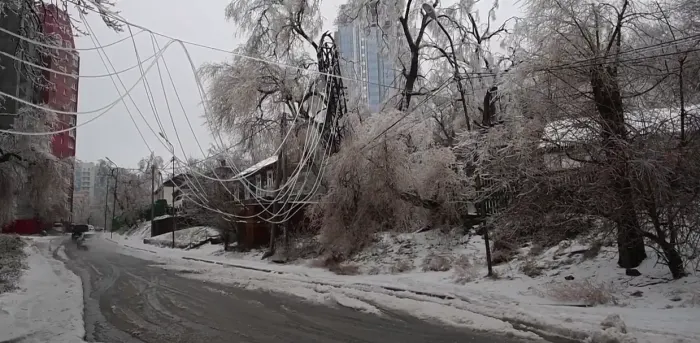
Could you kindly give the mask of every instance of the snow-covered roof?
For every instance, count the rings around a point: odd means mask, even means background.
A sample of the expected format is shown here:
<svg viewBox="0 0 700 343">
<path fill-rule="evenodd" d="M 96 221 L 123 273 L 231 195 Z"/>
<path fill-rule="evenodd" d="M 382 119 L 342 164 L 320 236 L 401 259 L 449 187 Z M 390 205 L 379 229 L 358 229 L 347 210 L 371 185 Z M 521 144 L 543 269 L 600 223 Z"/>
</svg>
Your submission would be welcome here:
<svg viewBox="0 0 700 343">
<path fill-rule="evenodd" d="M 264 168 L 277 162 L 279 156 L 275 155 L 274 155 L 255 164 L 244 170 L 236 175 L 235 178 L 239 178 L 247 176 L 256 172 Z"/>
<path fill-rule="evenodd" d="M 597 140 L 600 136 L 600 120 L 592 117 L 583 117 L 581 118 L 559 120 L 548 123 L 545 127 L 540 147 L 554 147 L 589 142 Z M 631 136 L 636 136 L 652 134 L 659 132 L 680 132 L 680 108 L 659 108 L 657 109 L 650 109 L 630 111 L 626 115 L 625 121 L 628 130 Z M 700 105 L 694 105 L 686 108 L 686 129 L 690 131 L 693 130 L 692 123 L 699 113 Z"/>
<path fill-rule="evenodd" d="M 173 181 L 177 187 L 182 187 L 193 177 L 191 174 L 187 173 L 182 173 L 172 177 L 171 177 L 163 181 L 162 186 L 168 187 L 172 187 Z"/>
</svg>

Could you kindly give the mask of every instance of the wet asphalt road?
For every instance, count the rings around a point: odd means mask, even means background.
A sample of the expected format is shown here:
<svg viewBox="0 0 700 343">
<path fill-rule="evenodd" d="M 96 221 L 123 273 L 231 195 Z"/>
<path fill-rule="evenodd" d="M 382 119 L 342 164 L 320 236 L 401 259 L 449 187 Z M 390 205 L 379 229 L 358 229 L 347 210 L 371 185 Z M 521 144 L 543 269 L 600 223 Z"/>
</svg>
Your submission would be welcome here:
<svg viewBox="0 0 700 343">
<path fill-rule="evenodd" d="M 387 312 L 382 316 L 367 314 L 350 309 L 311 304 L 290 296 L 243 289 L 185 278 L 174 271 L 159 268 L 152 262 L 121 254 L 113 244 L 99 239 L 88 240 L 89 251 L 79 250 L 67 238 L 66 251 L 69 258 L 67 265 L 83 279 L 85 306 L 86 340 L 93 342 L 205 343 L 288 342 L 310 343 L 315 342 L 404 342 L 519 343 L 524 341 L 492 334 L 482 333 L 426 322 L 406 314 Z"/>
</svg>

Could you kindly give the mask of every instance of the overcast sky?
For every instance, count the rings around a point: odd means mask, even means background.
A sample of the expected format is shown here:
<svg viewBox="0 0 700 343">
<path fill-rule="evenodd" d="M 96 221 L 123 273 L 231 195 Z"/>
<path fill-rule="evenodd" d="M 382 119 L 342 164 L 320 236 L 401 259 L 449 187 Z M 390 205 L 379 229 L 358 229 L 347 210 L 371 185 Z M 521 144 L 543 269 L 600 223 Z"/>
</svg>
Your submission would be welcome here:
<svg viewBox="0 0 700 343">
<path fill-rule="evenodd" d="M 152 152 L 141 137 L 127 111 L 127 107 L 131 112 L 148 145 L 155 153 L 167 159 L 170 155 L 167 145 L 157 134 L 163 131 L 175 148 L 178 158 L 204 156 L 199 146 L 206 152 L 213 140 L 204 124 L 201 101 L 190 64 L 183 49 L 178 44 L 172 44 L 163 55 L 170 70 L 185 110 L 181 109 L 162 63 L 161 67 L 167 98 L 166 102 L 156 64 L 147 73 L 147 79 L 153 93 L 155 112 L 149 102 L 144 84 L 138 84 L 131 93 L 135 106 L 128 97 L 124 98 L 127 106 L 120 102 L 98 119 L 77 129 L 77 158 L 84 161 L 96 161 L 107 156 L 122 167 L 134 167 L 139 160 Z M 195 3 L 191 0 L 118 0 L 117 8 L 126 20 L 157 32 L 184 40 L 232 51 L 241 41 L 241 37 L 237 37 L 235 24 L 225 21 L 224 10 L 230 0 L 208 0 Z M 118 79 L 113 78 L 119 87 L 119 93 L 109 78 L 80 78 L 78 112 L 94 111 L 112 103 L 125 93 Z M 129 36 L 129 32 L 117 33 L 106 27 L 97 15 L 89 14 L 87 22 L 95 34 L 91 36 L 81 36 L 76 39 L 76 48 L 87 49 L 95 47 L 94 39 L 105 45 Z M 138 64 L 132 40 L 128 39 L 120 43 L 99 51 L 104 51 L 116 70 L 122 70 Z M 96 50 L 80 51 L 80 76 L 107 74 L 107 70 Z M 208 49 L 187 46 L 196 67 L 206 62 L 222 61 L 228 58 L 228 54 Z M 332 30 L 332 22 L 343 0 L 325 0 L 322 7 L 325 30 Z M 149 34 L 143 32 L 134 38 L 139 56 L 143 60 L 153 55 L 153 43 Z M 137 68 L 119 75 L 127 89 L 132 87 L 140 77 L 140 72 Z M 78 115 L 78 124 L 84 123 L 102 112 Z M 508 16 L 513 15 L 507 4 L 502 10 Z M 159 37 L 158 42 L 162 48 L 169 40 Z M 157 123 L 154 112 L 158 114 L 163 128 Z M 151 60 L 144 63 L 144 70 L 151 65 Z M 173 121 L 179 135 L 179 142 L 173 128 Z M 186 119 L 193 125 L 191 129 Z"/>
</svg>

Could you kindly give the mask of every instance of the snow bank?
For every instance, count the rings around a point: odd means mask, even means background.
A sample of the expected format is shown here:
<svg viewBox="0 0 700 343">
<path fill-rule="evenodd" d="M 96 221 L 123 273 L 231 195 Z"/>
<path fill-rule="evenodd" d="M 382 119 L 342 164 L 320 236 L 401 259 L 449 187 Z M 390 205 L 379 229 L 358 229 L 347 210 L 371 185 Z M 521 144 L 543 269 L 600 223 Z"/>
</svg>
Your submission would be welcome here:
<svg viewBox="0 0 700 343">
<path fill-rule="evenodd" d="M 82 284 L 80 278 L 67 269 L 63 263 L 51 257 L 52 249 L 52 241 L 44 238 L 28 239 L 30 243 L 26 248 L 28 270 L 19 278 L 19 291 L 0 295 L 0 341 L 18 340 L 24 342 L 49 342 L 64 343 L 83 342 L 84 334 Z"/>
<path fill-rule="evenodd" d="M 175 232 L 175 248 L 186 249 L 196 247 L 206 242 L 212 238 L 215 238 L 220 236 L 218 231 L 210 227 L 193 227 L 176 231 Z M 173 233 L 166 233 L 153 237 L 144 239 L 144 243 L 145 243 L 161 247 L 172 247 L 173 237 Z"/>
</svg>

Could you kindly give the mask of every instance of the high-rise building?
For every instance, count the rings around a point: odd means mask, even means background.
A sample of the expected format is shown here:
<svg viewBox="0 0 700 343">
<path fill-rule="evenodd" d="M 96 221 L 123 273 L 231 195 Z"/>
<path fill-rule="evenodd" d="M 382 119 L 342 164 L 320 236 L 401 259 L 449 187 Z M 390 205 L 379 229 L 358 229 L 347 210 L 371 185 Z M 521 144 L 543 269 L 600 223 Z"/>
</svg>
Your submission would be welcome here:
<svg viewBox="0 0 700 343">
<path fill-rule="evenodd" d="M 398 75 L 393 63 L 382 51 L 382 34 L 393 34 L 394 27 L 388 23 L 378 23 L 376 9 L 372 5 L 368 6 L 367 11 L 359 11 L 359 16 L 353 18 L 346 16 L 346 5 L 340 5 L 340 17 L 337 22 L 337 30 L 335 34 L 335 40 L 339 50 L 342 65 L 341 69 L 344 75 L 362 82 L 344 81 L 350 92 L 354 93 L 367 103 L 371 112 L 377 111 L 388 96 Z"/>
<path fill-rule="evenodd" d="M 45 77 L 49 82 L 43 93 L 43 100 L 52 110 L 68 112 L 77 112 L 78 92 L 78 78 L 64 74 L 78 75 L 79 71 L 79 56 L 75 48 L 75 44 L 70 17 L 67 12 L 60 9 L 55 4 L 43 4 L 37 9 L 42 17 L 41 21 L 44 34 L 53 36 L 56 40 L 56 44 L 60 44 L 63 49 L 53 49 L 50 54 L 44 57 L 44 64 L 53 71 L 45 73 Z M 52 142 L 52 153 L 60 159 L 76 157 L 76 128 L 68 131 L 54 135 Z M 76 114 L 57 113 L 58 121 L 57 130 L 61 130 L 76 126 Z M 73 202 L 74 185 L 72 181 L 69 193 L 70 213 L 73 213 Z M 54 71 L 65 73 L 60 74 Z"/>
<path fill-rule="evenodd" d="M 19 38 L 17 36 L 36 38 L 35 34 L 41 31 L 41 18 L 35 15 L 32 8 L 35 4 L 31 0 L 12 2 L 0 1 L 0 27 L 12 33 L 0 32 L 0 51 L 5 54 L 0 54 L 0 91 L 30 103 L 40 103 L 42 95 L 39 81 L 41 77 L 41 70 L 21 61 L 26 61 L 41 65 L 41 57 L 37 46 Z M 11 128 L 16 116 L 23 104 L 15 99 L 0 94 L 0 128 L 5 129 Z"/>
<path fill-rule="evenodd" d="M 98 170 L 98 166 L 94 163 L 77 161 L 75 162 L 74 177 L 74 192 L 76 195 L 80 193 L 83 197 L 84 195 L 88 201 L 91 202 L 95 199 L 95 190 Z"/>
<path fill-rule="evenodd" d="M 69 14 L 52 4 L 45 4 L 39 7 L 44 34 L 53 36 L 63 49 L 54 49 L 49 56 L 45 56 L 45 64 L 48 68 L 63 73 L 75 75 L 79 75 L 79 57 L 75 45 Z M 49 83 L 48 87 L 44 91 L 43 100 L 52 110 L 71 112 L 77 112 L 78 90 L 78 78 L 53 72 L 48 72 L 44 74 Z M 53 154 L 59 158 L 74 157 L 76 149 L 76 129 L 57 134 L 53 138 L 52 146 Z M 57 129 L 65 129 L 76 125 L 76 116 L 72 114 L 58 114 L 59 123 Z"/>
</svg>

